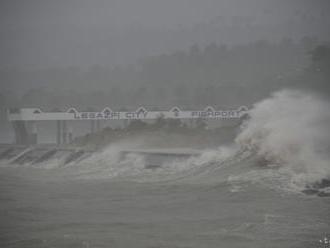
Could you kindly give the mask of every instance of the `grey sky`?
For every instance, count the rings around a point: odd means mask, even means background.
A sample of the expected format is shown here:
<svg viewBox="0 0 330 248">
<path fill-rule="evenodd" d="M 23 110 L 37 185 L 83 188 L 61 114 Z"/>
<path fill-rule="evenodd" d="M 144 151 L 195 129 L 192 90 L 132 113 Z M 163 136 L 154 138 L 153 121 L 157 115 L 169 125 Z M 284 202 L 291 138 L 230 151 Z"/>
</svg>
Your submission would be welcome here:
<svg viewBox="0 0 330 248">
<path fill-rule="evenodd" d="M 257 25 L 273 25 L 303 13 L 310 14 L 317 17 L 322 16 L 325 20 L 330 7 L 327 0 L 309 1 L 305 0 L 166 0 L 61 0 L 2 0 L 0 4 L 0 28 L 1 40 L 0 49 L 1 55 L 0 66 L 39 66 L 105 64 L 126 63 L 142 56 L 181 48 L 203 40 L 199 36 L 204 35 L 200 32 L 183 34 L 176 30 L 189 30 L 199 24 L 208 23 L 220 16 L 223 25 L 233 25 L 235 18 L 247 17 Z M 226 43 L 232 39 L 223 36 Z M 314 33 L 323 32 L 321 28 Z M 324 25 L 330 25 L 328 20 Z"/>
</svg>

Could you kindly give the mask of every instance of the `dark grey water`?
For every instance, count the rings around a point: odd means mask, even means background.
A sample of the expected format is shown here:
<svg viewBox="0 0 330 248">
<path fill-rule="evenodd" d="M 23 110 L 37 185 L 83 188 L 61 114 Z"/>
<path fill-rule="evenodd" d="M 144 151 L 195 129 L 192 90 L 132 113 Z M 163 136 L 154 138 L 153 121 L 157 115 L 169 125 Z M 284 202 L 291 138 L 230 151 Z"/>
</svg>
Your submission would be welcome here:
<svg viewBox="0 0 330 248">
<path fill-rule="evenodd" d="M 64 175 L 62 169 L 39 169 L 27 167 L 9 168 L 0 168 L 0 247 L 71 247 L 154 247 L 254 247 L 322 247 L 318 240 L 330 234 L 330 199 L 277 190 L 251 181 L 236 185 L 225 181 L 217 183 L 206 183 L 182 181 L 142 183 L 130 181 L 117 181 L 93 178 L 85 179 L 72 177 L 68 174 Z"/>
</svg>

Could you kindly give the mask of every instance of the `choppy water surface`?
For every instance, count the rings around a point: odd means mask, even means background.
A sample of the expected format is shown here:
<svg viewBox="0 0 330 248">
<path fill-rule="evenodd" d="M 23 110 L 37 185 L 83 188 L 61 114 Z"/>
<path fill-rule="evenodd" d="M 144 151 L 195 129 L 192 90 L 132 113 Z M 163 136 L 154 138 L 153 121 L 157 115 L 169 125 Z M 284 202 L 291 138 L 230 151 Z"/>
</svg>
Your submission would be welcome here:
<svg viewBox="0 0 330 248">
<path fill-rule="evenodd" d="M 131 164 L 131 170 L 125 169 L 114 175 L 114 169 L 105 170 L 104 165 L 94 166 L 95 170 L 84 164 L 58 168 L 45 169 L 22 166 L 14 168 L 5 167 L 0 169 L 1 233 L 1 247 L 321 247 L 318 241 L 330 231 L 329 212 L 330 198 L 304 194 L 289 185 L 288 175 L 277 170 L 254 167 L 255 160 L 247 157 L 242 161 L 227 160 L 223 163 L 196 164 L 190 169 L 184 166 L 176 173 L 171 172 L 174 165 L 165 165 L 166 169 L 150 169 L 142 168 L 142 164 Z"/>
</svg>

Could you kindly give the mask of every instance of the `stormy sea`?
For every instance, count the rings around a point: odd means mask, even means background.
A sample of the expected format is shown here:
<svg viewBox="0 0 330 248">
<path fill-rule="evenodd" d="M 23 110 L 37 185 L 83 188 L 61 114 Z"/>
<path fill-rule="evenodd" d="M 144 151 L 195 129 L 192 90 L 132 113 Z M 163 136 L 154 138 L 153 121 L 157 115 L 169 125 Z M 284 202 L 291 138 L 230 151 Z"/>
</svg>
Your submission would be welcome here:
<svg viewBox="0 0 330 248">
<path fill-rule="evenodd" d="M 232 144 L 203 150 L 190 150 L 184 147 L 163 149 L 155 147 L 130 147 L 129 142 L 114 143 L 100 151 L 91 153 L 81 151 L 49 150 L 45 152 L 31 148 L 15 148 L 2 147 L 0 153 L 1 164 L 0 173 L 0 247 L 26 248 L 57 247 L 115 247 L 156 248 L 249 247 L 253 248 L 276 247 L 328 247 L 327 240 L 330 236 L 330 104 L 317 96 L 297 91 L 285 90 L 277 93 L 253 106 Z"/>
</svg>

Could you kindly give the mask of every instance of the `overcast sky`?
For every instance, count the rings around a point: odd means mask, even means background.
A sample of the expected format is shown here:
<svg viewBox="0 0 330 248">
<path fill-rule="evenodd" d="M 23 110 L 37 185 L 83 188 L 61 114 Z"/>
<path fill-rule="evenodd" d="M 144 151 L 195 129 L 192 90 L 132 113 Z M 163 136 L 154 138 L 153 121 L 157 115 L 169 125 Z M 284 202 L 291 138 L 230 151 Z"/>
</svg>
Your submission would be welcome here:
<svg viewBox="0 0 330 248">
<path fill-rule="evenodd" d="M 227 22 L 227 26 L 233 16 L 252 17 L 255 24 L 268 25 L 281 22 L 295 15 L 307 13 L 317 16 L 328 16 L 329 10 L 329 0 L 106 0 L 2 0 L 0 4 L 0 29 L 1 39 L 0 50 L 2 55 L 0 61 L 0 66 L 42 66 L 81 65 L 126 62 L 132 59 L 146 55 L 150 52 L 162 52 L 168 48 L 176 48 L 176 38 L 167 38 L 179 32 L 176 30 L 188 30 L 198 24 L 207 23 L 219 16 L 224 16 L 223 23 Z M 193 43 L 197 34 L 191 36 L 189 42 Z M 181 44 L 178 48 L 182 47 L 182 43 L 189 43 L 181 37 Z"/>
</svg>

